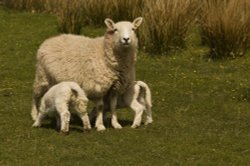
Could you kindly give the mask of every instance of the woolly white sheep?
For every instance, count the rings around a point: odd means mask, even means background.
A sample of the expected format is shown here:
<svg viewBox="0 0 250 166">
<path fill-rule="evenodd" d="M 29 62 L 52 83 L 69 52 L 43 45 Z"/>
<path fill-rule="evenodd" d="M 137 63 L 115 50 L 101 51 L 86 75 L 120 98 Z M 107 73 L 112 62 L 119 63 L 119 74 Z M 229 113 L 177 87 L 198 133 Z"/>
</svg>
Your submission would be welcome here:
<svg viewBox="0 0 250 166">
<path fill-rule="evenodd" d="M 40 107 L 37 119 L 36 120 L 33 125 L 33 127 L 40 127 L 42 119 L 47 115 L 52 113 L 56 115 L 57 125 L 58 129 L 60 125 L 60 129 L 63 134 L 64 133 L 68 133 L 69 131 L 69 126 L 70 116 L 69 107 L 73 107 L 81 119 L 83 123 L 84 127 L 84 129 L 91 129 L 90 123 L 87 111 L 87 104 L 88 100 L 84 91 L 80 88 L 78 84 L 74 82 L 62 82 L 60 83 L 55 85 L 48 90 L 42 98 Z"/>
<path fill-rule="evenodd" d="M 115 23 L 110 19 L 106 19 L 105 23 L 107 27 L 107 31 L 103 37 L 94 38 L 90 38 L 82 36 L 72 35 L 62 35 L 48 39 L 41 45 L 38 51 L 37 56 L 36 74 L 33 89 L 32 109 L 31 113 L 33 120 L 37 120 L 38 108 L 39 102 L 41 98 L 51 86 L 63 81 L 73 81 L 79 84 L 86 94 L 88 98 L 95 103 L 98 113 L 95 125 L 98 131 L 105 130 L 105 126 L 103 124 L 103 98 L 108 90 L 112 89 L 111 101 L 112 121 L 113 128 L 121 128 L 121 125 L 118 123 L 115 111 L 116 106 L 117 96 L 124 93 L 133 83 L 135 79 L 135 62 L 137 50 L 137 45 L 138 41 L 135 32 L 142 22 L 142 18 L 140 17 L 131 22 L 125 21 Z"/>
<path fill-rule="evenodd" d="M 145 111 L 145 125 L 149 124 L 153 122 L 151 107 L 152 107 L 151 96 L 151 92 L 147 84 L 141 81 L 135 81 L 133 86 L 132 86 L 122 95 L 118 97 L 117 104 L 117 109 L 124 108 L 131 108 L 134 112 L 135 110 L 135 115 L 132 127 L 133 128 L 140 126 L 142 119 L 143 112 Z M 110 110 L 109 99 L 109 95 L 108 93 L 105 99 L 104 119 L 106 119 L 106 113 Z M 95 117 L 96 115 L 96 109 L 93 109 L 93 110 L 90 115 L 91 122 Z"/>
</svg>

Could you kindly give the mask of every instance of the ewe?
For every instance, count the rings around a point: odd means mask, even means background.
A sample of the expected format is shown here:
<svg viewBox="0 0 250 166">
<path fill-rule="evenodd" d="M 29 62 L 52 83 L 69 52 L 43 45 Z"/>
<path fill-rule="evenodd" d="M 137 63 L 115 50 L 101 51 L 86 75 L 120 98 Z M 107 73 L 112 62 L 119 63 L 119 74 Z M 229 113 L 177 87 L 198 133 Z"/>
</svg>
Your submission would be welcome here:
<svg viewBox="0 0 250 166">
<path fill-rule="evenodd" d="M 70 112 L 68 107 L 71 106 L 74 108 L 81 119 L 83 123 L 84 127 L 84 129 L 91 129 L 90 123 L 87 111 L 86 109 L 88 100 L 84 91 L 80 88 L 78 84 L 74 82 L 62 82 L 58 84 L 51 87 L 43 97 L 41 101 L 41 103 L 37 119 L 36 120 L 33 125 L 33 127 L 40 127 L 42 119 L 48 114 L 57 112 L 59 114 L 56 114 L 57 126 L 59 129 L 59 125 L 62 133 L 68 133 L 69 131 Z"/>
<path fill-rule="evenodd" d="M 78 83 L 84 91 L 89 99 L 95 103 L 97 110 L 97 117 L 95 125 L 98 131 L 105 130 L 103 123 L 103 98 L 109 89 L 112 89 L 112 93 L 110 102 L 112 114 L 112 124 L 114 128 L 121 128 L 121 125 L 118 123 L 115 111 L 116 106 L 117 96 L 124 93 L 133 83 L 135 80 L 135 62 L 137 50 L 137 45 L 138 41 L 135 32 L 142 22 L 142 18 L 140 17 L 135 19 L 132 23 L 125 21 L 114 23 L 111 19 L 106 19 L 105 23 L 107 27 L 107 31 L 103 37 L 94 38 L 90 38 L 82 36 L 70 35 L 62 35 L 48 39 L 41 45 L 38 51 L 37 56 L 36 76 L 35 77 L 33 92 L 32 109 L 31 113 L 33 120 L 37 120 L 38 107 L 40 99 L 47 90 L 52 86 L 63 81 L 73 81 Z"/>
<path fill-rule="evenodd" d="M 151 107 L 152 107 L 151 96 L 151 92 L 147 84 L 141 81 L 135 81 L 133 86 L 132 86 L 123 94 L 118 97 L 116 109 L 125 108 L 131 108 L 134 112 L 135 110 L 135 115 L 132 127 L 133 128 L 140 126 L 142 119 L 143 112 L 145 111 L 145 123 L 146 125 L 152 123 L 153 121 Z M 106 113 L 110 110 L 109 99 L 109 92 L 105 98 L 104 119 L 107 120 L 106 115 Z M 92 122 L 96 116 L 96 109 L 94 108 L 90 115 L 90 118 Z"/>
</svg>

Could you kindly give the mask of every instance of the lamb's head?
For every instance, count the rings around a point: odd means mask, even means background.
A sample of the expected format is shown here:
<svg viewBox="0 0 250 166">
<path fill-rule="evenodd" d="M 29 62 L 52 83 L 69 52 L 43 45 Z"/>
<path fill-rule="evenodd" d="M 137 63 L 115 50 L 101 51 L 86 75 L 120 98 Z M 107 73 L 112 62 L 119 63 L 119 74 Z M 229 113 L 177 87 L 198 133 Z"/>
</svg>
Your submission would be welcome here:
<svg viewBox="0 0 250 166">
<path fill-rule="evenodd" d="M 137 47 L 137 39 L 135 31 L 141 24 L 143 19 L 142 17 L 138 17 L 132 22 L 127 21 L 123 21 L 115 23 L 110 19 L 109 18 L 105 19 L 105 23 L 107 27 L 107 33 L 112 36 L 112 40 L 115 47 L 120 49 L 121 47 L 127 49 L 125 48 Z"/>
</svg>

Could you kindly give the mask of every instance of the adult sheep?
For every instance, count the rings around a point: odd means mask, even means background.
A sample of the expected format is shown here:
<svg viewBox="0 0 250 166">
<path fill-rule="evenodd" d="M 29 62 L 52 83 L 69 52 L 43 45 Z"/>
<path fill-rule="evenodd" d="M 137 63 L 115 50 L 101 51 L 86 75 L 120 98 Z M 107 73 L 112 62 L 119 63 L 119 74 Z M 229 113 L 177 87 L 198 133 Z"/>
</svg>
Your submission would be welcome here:
<svg viewBox="0 0 250 166">
<path fill-rule="evenodd" d="M 133 83 L 135 79 L 135 62 L 138 42 L 135 31 L 141 24 L 143 19 L 139 17 L 132 22 L 124 21 L 115 23 L 110 19 L 105 19 L 105 23 L 107 27 L 105 35 L 97 38 L 90 38 L 82 36 L 72 35 L 62 35 L 48 39 L 41 45 L 38 51 L 37 56 L 36 74 L 33 89 L 33 96 L 31 113 L 33 120 L 36 120 L 38 112 L 39 101 L 49 88 L 58 83 L 64 81 L 73 81 L 79 84 L 86 94 L 88 98 L 94 102 L 97 109 L 97 117 L 95 125 L 98 131 L 105 130 L 105 126 L 103 124 L 103 98 L 108 90 L 112 89 L 111 101 L 112 121 L 112 126 L 115 128 L 121 128 L 121 125 L 118 123 L 115 111 L 117 99 L 117 95 L 124 93 Z"/>
</svg>

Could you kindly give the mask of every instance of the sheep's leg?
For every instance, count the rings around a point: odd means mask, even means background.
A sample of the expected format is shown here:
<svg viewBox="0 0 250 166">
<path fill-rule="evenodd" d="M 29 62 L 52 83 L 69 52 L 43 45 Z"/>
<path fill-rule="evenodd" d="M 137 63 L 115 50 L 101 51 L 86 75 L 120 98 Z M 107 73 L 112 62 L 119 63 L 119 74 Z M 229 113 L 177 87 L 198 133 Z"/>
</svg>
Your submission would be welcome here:
<svg viewBox="0 0 250 166">
<path fill-rule="evenodd" d="M 32 126 L 33 127 L 40 127 L 41 126 L 41 122 L 45 116 L 46 114 L 46 107 L 44 103 L 45 102 L 42 102 L 40 108 L 40 110 L 35 121 Z"/>
<path fill-rule="evenodd" d="M 90 113 L 89 116 L 89 118 L 91 123 L 95 122 L 97 115 L 97 110 L 95 106 Z"/>
<path fill-rule="evenodd" d="M 115 94 L 111 94 L 110 99 L 110 107 L 112 116 L 111 118 L 111 122 L 112 126 L 116 129 L 121 129 L 122 127 L 119 123 L 117 117 L 116 107 L 117 105 L 117 97 L 119 97 Z"/>
<path fill-rule="evenodd" d="M 97 111 L 97 117 L 96 119 L 95 126 L 97 129 L 97 131 L 102 131 L 106 129 L 104 125 L 103 124 L 103 112 L 104 106 L 102 98 L 101 100 L 96 101 L 95 103 Z"/>
<path fill-rule="evenodd" d="M 43 112 L 39 112 L 36 120 L 33 124 L 32 127 L 41 127 L 41 122 L 45 116 L 45 113 Z"/>
<path fill-rule="evenodd" d="M 33 95 L 32 101 L 31 116 L 33 121 L 36 121 L 38 116 L 38 111 L 37 107 L 39 99 L 38 99 L 34 96 Z"/>
<path fill-rule="evenodd" d="M 139 127 L 141 125 L 143 110 L 144 110 L 144 106 L 142 105 L 138 102 L 136 101 L 138 100 L 134 100 L 131 104 L 130 107 L 135 113 L 134 122 L 133 120 L 133 125 L 130 127 L 134 128 Z"/>
<path fill-rule="evenodd" d="M 39 102 L 42 97 L 46 92 L 49 88 L 49 83 L 46 77 L 41 68 L 38 68 L 39 72 L 37 73 L 33 87 L 33 94 L 32 101 L 31 116 L 34 121 L 37 119 L 38 113 Z"/>
</svg>

